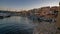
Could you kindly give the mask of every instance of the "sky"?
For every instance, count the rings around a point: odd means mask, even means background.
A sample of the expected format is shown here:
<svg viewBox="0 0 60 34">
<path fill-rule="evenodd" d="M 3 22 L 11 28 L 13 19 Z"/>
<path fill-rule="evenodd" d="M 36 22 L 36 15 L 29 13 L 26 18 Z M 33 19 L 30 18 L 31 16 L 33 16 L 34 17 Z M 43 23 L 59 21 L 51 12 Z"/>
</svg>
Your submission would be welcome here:
<svg viewBox="0 0 60 34">
<path fill-rule="evenodd" d="M 27 10 L 35 8 L 38 8 L 46 6 L 58 6 L 59 4 L 59 2 L 60 0 L 0 0 L 0 10 Z"/>
</svg>

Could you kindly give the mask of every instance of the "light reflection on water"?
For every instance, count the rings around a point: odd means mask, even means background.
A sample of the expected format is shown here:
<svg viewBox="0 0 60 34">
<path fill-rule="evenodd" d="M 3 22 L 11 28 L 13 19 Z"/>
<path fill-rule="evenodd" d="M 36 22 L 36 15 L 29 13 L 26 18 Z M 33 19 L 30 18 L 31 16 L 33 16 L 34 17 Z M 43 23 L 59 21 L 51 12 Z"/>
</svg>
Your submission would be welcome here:
<svg viewBox="0 0 60 34">
<path fill-rule="evenodd" d="M 8 18 L 0 19 L 0 34 L 32 34 L 33 29 L 34 25 L 33 26 L 32 21 L 25 17 L 20 17 L 15 16 Z"/>
</svg>

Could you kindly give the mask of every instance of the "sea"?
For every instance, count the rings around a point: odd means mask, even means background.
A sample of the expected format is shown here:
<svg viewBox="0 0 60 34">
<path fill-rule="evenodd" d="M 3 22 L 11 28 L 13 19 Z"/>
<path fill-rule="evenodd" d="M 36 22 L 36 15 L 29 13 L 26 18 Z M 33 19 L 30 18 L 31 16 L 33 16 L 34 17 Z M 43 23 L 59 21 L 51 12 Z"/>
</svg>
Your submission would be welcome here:
<svg viewBox="0 0 60 34">
<path fill-rule="evenodd" d="M 31 20 L 26 17 L 17 16 L 13 16 L 11 17 L 0 19 L 0 34 L 33 34 L 34 26 L 36 25 L 34 25 L 32 20 Z"/>
</svg>

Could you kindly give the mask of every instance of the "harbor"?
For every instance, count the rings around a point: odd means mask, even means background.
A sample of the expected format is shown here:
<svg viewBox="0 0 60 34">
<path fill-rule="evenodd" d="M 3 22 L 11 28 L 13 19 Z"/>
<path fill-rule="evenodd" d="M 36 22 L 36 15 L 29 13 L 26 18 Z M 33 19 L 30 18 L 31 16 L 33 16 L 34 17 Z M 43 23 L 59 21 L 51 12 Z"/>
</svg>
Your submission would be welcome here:
<svg viewBox="0 0 60 34">
<path fill-rule="evenodd" d="M 60 34 L 60 2 L 58 2 L 58 6 L 55 5 L 51 6 L 49 5 L 49 6 L 45 6 L 45 5 L 42 6 L 38 8 L 29 9 L 29 10 L 23 10 L 23 7 L 22 7 L 22 10 L 19 9 L 19 11 L 17 11 L 18 8 L 17 8 L 14 10 L 10 8 L 9 9 L 7 8 L 7 10 L 0 10 L 0 34 Z M 17 6 L 13 6 L 12 8 Z M 13 4 L 11 3 L 13 5 Z M 32 2 L 33 3 L 33 2 Z M 22 5 L 22 4 L 21 5 Z M 25 5 L 25 4 L 24 4 Z M 32 5 L 33 5 L 33 4 Z M 18 5 L 19 6 L 19 5 Z M 29 6 L 29 5 L 28 6 Z M 26 6 L 27 7 L 27 6 Z M 33 6 L 32 7 L 33 7 Z M 28 8 L 27 9 L 28 9 Z"/>
</svg>

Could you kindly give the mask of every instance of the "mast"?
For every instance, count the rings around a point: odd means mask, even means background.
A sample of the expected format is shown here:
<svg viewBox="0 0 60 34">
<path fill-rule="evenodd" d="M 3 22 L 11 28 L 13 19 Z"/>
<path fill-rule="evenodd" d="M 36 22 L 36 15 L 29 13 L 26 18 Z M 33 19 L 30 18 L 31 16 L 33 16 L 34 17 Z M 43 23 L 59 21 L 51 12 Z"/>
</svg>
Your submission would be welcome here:
<svg viewBox="0 0 60 34">
<path fill-rule="evenodd" d="M 59 4 L 58 10 L 60 13 L 60 1 Z"/>
<path fill-rule="evenodd" d="M 59 3 L 59 8 L 60 6 L 60 1 Z"/>
</svg>

